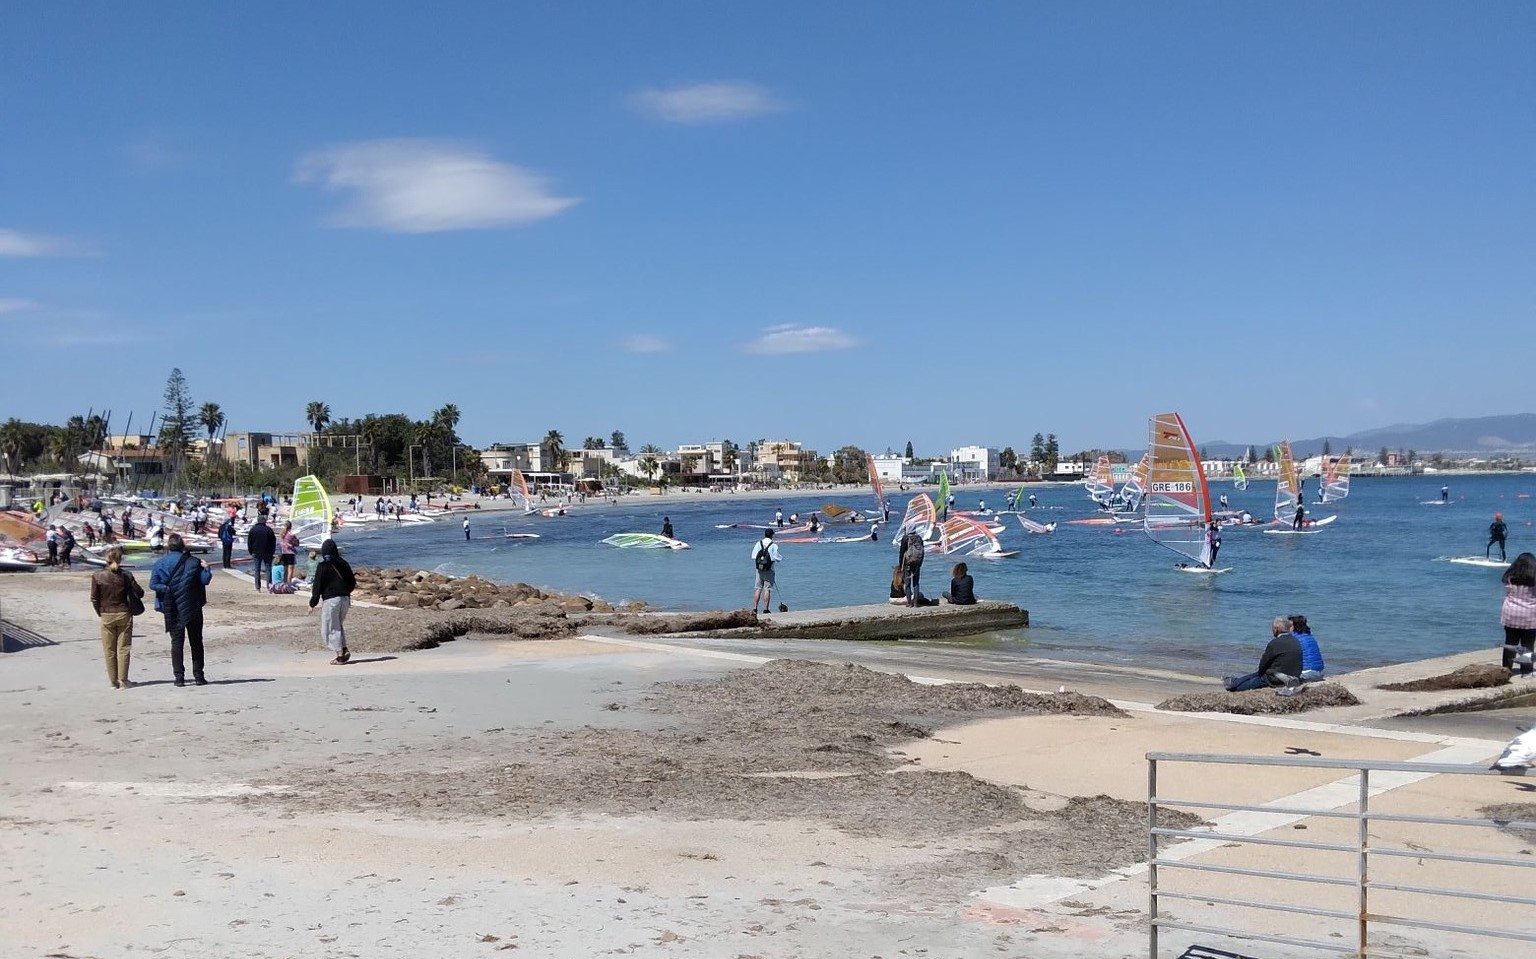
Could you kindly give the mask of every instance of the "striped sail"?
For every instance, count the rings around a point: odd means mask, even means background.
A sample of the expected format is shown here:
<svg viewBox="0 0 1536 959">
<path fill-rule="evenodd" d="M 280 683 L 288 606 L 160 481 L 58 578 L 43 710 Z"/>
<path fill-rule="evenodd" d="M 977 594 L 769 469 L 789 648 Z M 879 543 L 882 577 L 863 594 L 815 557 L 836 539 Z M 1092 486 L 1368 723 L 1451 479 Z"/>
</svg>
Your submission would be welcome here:
<svg viewBox="0 0 1536 959">
<path fill-rule="evenodd" d="M 1322 502 L 1329 503 L 1340 501 L 1348 496 L 1350 487 L 1350 475 L 1351 465 L 1350 456 L 1347 452 L 1331 463 L 1325 465 L 1322 487 Z"/>
<path fill-rule="evenodd" d="M 1003 551 L 996 535 L 991 528 L 967 517 L 955 516 L 945 521 L 941 528 L 942 532 L 938 545 L 929 548 L 934 551 L 953 555 L 974 556 Z"/>
<path fill-rule="evenodd" d="M 878 508 L 882 517 L 888 508 L 880 478 L 876 467 L 873 455 L 866 453 L 868 473 Z"/>
<path fill-rule="evenodd" d="M 1274 512 L 1275 519 L 1280 522 L 1291 523 L 1300 498 L 1300 484 L 1291 449 L 1287 440 L 1276 446 L 1279 466 Z"/>
<path fill-rule="evenodd" d="M 1144 497 L 1147 472 L 1148 454 L 1144 454 L 1119 492 L 1119 497 L 1122 503 L 1122 509 L 1127 512 L 1139 512 Z"/>
<path fill-rule="evenodd" d="M 925 539 L 936 526 L 936 512 L 933 500 L 926 494 L 918 494 L 909 500 L 902 524 L 897 529 L 895 535 L 900 536 L 910 532 L 916 532 Z"/>
<path fill-rule="evenodd" d="M 1112 466 L 1107 455 L 1101 455 L 1084 481 L 1084 485 L 1090 497 L 1097 502 L 1103 503 L 1108 501 L 1113 494 L 1112 475 Z"/>
<path fill-rule="evenodd" d="M 532 511 L 534 508 L 528 483 L 522 471 L 514 468 L 511 474 L 510 484 L 521 500 L 525 511 Z"/>
<path fill-rule="evenodd" d="M 650 533 L 633 532 L 614 534 L 602 540 L 602 543 L 621 548 L 657 548 L 680 549 L 688 548 L 685 543 L 658 534 Z"/>
<path fill-rule="evenodd" d="M 298 478 L 294 485 L 289 519 L 293 526 L 293 531 L 303 546 L 309 548 L 318 548 L 331 534 L 333 514 L 329 496 L 317 477 L 309 474 Z"/>
<path fill-rule="evenodd" d="M 1202 565 L 1209 566 L 1209 548 L 1206 531 L 1212 517 L 1209 492 L 1202 465 L 1194 443 L 1178 413 L 1162 413 L 1149 420 L 1148 469 L 1144 507 L 1144 531 L 1154 542 Z"/>
</svg>

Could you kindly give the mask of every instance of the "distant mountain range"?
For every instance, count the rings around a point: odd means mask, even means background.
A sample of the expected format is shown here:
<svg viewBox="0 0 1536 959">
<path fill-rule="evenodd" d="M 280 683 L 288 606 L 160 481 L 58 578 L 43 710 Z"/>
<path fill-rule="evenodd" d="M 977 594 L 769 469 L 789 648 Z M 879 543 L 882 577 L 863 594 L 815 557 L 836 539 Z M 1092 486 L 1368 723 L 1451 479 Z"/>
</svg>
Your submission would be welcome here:
<svg viewBox="0 0 1536 959">
<path fill-rule="evenodd" d="M 1358 453 L 1374 454 L 1383 447 L 1393 450 L 1413 450 L 1419 453 L 1439 453 L 1470 456 L 1486 456 L 1502 454 L 1536 454 L 1536 414 L 1527 413 L 1473 418 L 1447 418 L 1424 424 L 1399 424 L 1345 435 L 1290 440 L 1293 452 L 1298 458 L 1321 453 L 1325 442 L 1330 444 L 1333 453 L 1338 454 L 1351 447 Z M 1281 439 L 1277 438 L 1263 443 L 1236 443 L 1221 441 L 1199 444 L 1211 457 L 1230 457 L 1245 454 L 1250 444 L 1260 453 Z"/>
</svg>

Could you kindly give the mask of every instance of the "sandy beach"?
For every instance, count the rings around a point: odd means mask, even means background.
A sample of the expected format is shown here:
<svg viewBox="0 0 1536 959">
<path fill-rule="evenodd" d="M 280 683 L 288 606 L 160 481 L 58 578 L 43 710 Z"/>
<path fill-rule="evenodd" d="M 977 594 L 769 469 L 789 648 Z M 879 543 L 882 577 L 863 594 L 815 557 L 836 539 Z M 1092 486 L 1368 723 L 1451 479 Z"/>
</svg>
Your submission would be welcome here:
<svg viewBox="0 0 1536 959">
<path fill-rule="evenodd" d="M 172 688 L 165 638 L 153 614 L 136 622 L 133 690 L 108 689 L 82 573 L 0 577 L 0 613 L 51 642 L 0 656 L 0 715 L 6 720 L 0 874 L 8 892 L 0 913 L 14 955 L 309 956 L 531 955 L 754 956 L 1145 956 L 1145 753 L 1152 748 L 1270 754 L 1300 747 L 1330 756 L 1482 762 L 1497 753 L 1508 717 L 1389 719 L 1380 693 L 1355 707 L 1292 718 L 1162 713 L 1152 706 L 1165 696 L 1209 687 L 1199 678 L 1027 661 L 1007 664 L 899 646 L 800 640 L 630 639 L 583 630 L 550 641 L 468 637 L 433 649 L 369 652 L 360 645 L 352 666 L 330 666 L 302 597 L 258 594 L 237 576 L 215 576 L 208 611 L 209 687 Z M 1527 802 L 1517 780 L 1423 781 L 1397 786 L 1391 799 L 1465 816 L 1493 803 Z M 1220 786 L 1229 801 L 1280 801 L 1339 779 L 1334 771 L 1255 769 Z M 1285 920 L 1195 903 L 1180 911 L 1205 920 L 1279 929 Z M 1492 832 L 1471 841 L 1480 850 L 1513 857 L 1531 851 L 1531 840 Z M 1402 936 L 1401 944 L 1451 956 L 1462 945 L 1429 933 Z M 1208 786 L 1190 770 L 1167 781 L 1170 796 Z M 1465 921 L 1493 921 L 1496 909 L 1454 904 Z M 364 627 L 407 614 L 367 609 L 353 613 Z M 1409 827 L 1384 826 L 1378 841 L 1406 841 Z M 1436 878 L 1473 881 L 1470 868 L 1451 865 Z M 1521 955 L 1517 947 L 1495 944 L 1475 955 Z M 1419 828 L 1412 840 L 1431 845 L 1448 837 Z"/>
</svg>

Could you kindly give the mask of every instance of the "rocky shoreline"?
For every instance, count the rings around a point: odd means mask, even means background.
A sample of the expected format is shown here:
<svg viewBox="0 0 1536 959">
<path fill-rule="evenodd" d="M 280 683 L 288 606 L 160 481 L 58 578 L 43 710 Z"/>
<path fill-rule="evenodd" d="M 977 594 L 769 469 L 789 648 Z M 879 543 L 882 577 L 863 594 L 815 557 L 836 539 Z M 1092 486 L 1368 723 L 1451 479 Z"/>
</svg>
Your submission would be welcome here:
<svg viewBox="0 0 1536 959">
<path fill-rule="evenodd" d="M 564 612 L 638 612 L 648 608 L 643 602 L 627 603 L 617 609 L 605 601 L 579 595 L 549 593 L 525 583 L 499 584 L 474 575 L 458 578 L 430 571 L 406 568 L 359 567 L 354 570 L 357 585 L 353 595 L 356 599 L 404 609 L 428 608 L 446 612 L 464 609 L 503 609 L 532 605 L 557 607 Z"/>
</svg>

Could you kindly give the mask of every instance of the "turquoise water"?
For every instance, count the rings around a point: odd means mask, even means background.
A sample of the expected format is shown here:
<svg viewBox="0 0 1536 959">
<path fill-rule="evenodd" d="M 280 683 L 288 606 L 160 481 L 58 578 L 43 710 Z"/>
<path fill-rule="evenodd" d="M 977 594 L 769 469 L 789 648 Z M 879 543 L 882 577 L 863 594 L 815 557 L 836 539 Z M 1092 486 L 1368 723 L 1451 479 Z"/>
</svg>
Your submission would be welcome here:
<svg viewBox="0 0 1536 959">
<path fill-rule="evenodd" d="M 970 561 L 978 596 L 1015 602 L 1031 611 L 1031 629 L 987 640 L 989 647 L 1097 661 L 1143 662 L 1212 674 L 1252 665 L 1276 614 L 1306 614 L 1332 668 L 1356 668 L 1481 648 L 1501 643 L 1499 570 L 1446 563 L 1448 555 L 1481 555 L 1493 512 L 1503 512 L 1510 528 L 1509 554 L 1536 549 L 1536 499 L 1536 474 L 1449 478 L 1451 506 L 1420 505 L 1439 498 L 1440 478 L 1355 478 L 1350 498 L 1335 507 L 1308 507 L 1314 517 L 1337 513 L 1340 519 L 1314 536 L 1274 536 L 1252 529 L 1225 531 L 1218 564 L 1234 571 L 1215 577 L 1175 572 L 1176 557 L 1133 529 L 1067 525 L 1066 520 L 1095 515 L 1079 487 L 1039 489 L 1036 520 L 1062 523 L 1051 536 L 1026 535 L 1011 516 L 1002 543 L 1022 551 L 1018 559 Z M 703 501 L 667 500 L 616 509 L 585 505 L 560 518 L 471 513 L 475 537 L 509 531 L 540 533 L 540 540 L 463 539 L 457 516 L 421 526 L 342 532 L 354 563 L 428 568 L 599 596 L 614 602 L 637 598 L 671 609 L 746 608 L 752 596 L 751 531 L 714 529 L 716 523 L 771 521 L 775 507 L 804 515 L 828 500 L 859 508 L 869 504 L 846 496 L 800 495 L 777 500 L 739 499 L 727 494 Z M 796 609 L 885 601 L 896 551 L 883 530 L 879 543 L 781 545 L 780 598 Z M 690 551 L 618 549 L 597 542 L 615 532 L 659 532 L 664 513 Z M 1244 493 L 1220 483 L 1234 507 L 1267 517 L 1272 511 L 1274 484 L 1256 482 Z M 947 586 L 947 558 L 930 556 L 924 568 L 924 592 L 935 596 Z M 978 496 L 1001 506 L 1003 491 L 957 491 L 957 507 L 974 508 Z"/>
</svg>

